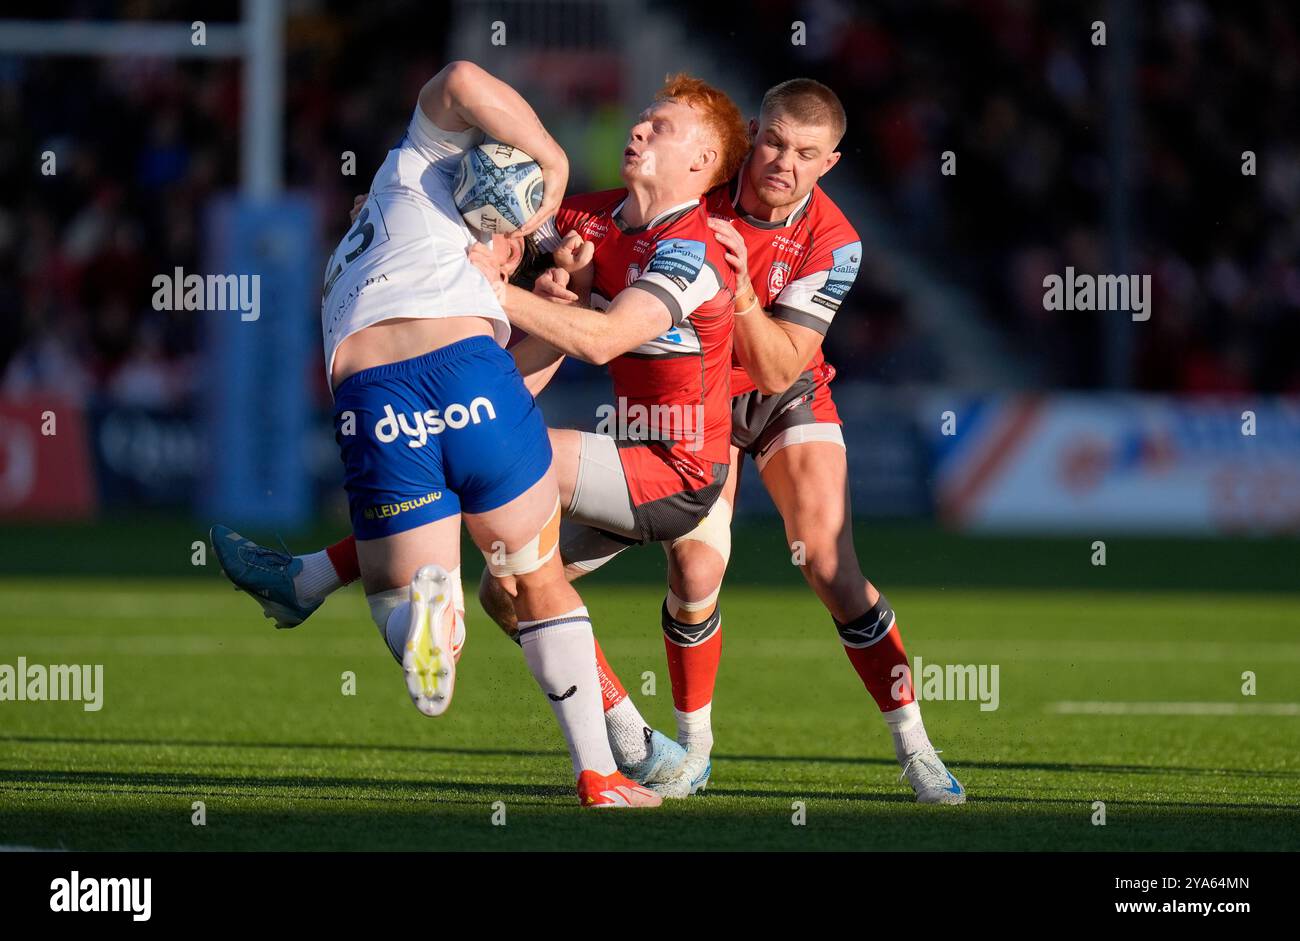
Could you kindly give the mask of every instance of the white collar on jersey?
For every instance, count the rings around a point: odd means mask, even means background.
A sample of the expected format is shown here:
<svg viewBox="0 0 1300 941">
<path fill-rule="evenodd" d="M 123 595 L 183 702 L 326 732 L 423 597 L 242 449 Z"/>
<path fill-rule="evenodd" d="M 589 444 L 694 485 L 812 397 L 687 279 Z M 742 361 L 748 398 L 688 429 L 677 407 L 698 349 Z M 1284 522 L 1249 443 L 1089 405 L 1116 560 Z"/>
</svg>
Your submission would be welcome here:
<svg viewBox="0 0 1300 941">
<path fill-rule="evenodd" d="M 627 233 L 640 232 L 658 226 L 671 217 L 699 204 L 699 199 L 690 200 L 672 207 L 659 214 L 642 226 L 634 227 L 627 227 L 619 217 L 627 200 L 626 196 L 611 213 L 611 218 L 619 225 L 620 231 Z"/>
</svg>

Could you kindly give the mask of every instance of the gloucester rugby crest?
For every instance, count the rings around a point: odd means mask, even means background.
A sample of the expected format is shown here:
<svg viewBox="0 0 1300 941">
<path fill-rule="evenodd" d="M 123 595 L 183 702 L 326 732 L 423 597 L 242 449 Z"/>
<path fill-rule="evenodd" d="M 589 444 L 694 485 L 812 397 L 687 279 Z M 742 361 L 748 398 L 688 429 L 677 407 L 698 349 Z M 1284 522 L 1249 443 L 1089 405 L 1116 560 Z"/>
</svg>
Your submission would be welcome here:
<svg viewBox="0 0 1300 941">
<path fill-rule="evenodd" d="M 770 267 L 767 281 L 769 293 L 773 297 L 778 295 L 787 282 L 790 271 L 790 265 L 786 262 L 779 261 L 773 263 Z"/>
</svg>

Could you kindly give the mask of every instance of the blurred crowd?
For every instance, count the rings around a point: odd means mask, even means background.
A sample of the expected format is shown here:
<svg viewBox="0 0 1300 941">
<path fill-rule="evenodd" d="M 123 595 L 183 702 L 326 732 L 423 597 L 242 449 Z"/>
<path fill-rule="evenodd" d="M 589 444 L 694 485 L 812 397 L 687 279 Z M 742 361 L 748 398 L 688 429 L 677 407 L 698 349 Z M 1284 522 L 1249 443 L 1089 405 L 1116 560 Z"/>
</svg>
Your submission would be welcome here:
<svg viewBox="0 0 1300 941">
<path fill-rule="evenodd" d="M 1300 391 L 1300 132 L 1289 118 L 1296 90 L 1300 15 L 1283 0 L 1211 7 L 1197 0 L 1130 5 L 1136 37 L 1131 104 L 1127 255 L 1115 255 L 1107 57 L 1116 54 L 1114 33 L 1105 48 L 1092 45 L 1092 21 L 1106 18 L 1106 3 L 1058 4 L 989 0 L 854 4 L 843 0 L 751 0 L 745 18 L 711 4 L 674 3 L 684 20 L 748 49 L 747 62 L 765 85 L 802 73 L 823 79 L 839 91 L 850 114 L 837 186 L 863 186 L 902 245 L 969 294 L 981 316 L 1054 387 L 1088 388 L 1107 384 L 1106 315 L 1044 311 L 1042 277 L 1071 265 L 1078 271 L 1150 273 L 1155 293 L 1152 320 L 1133 325 L 1126 383 L 1141 389 L 1197 392 Z M 54 388 L 82 401 L 95 394 L 149 407 L 183 404 L 195 394 L 202 346 L 201 314 L 152 310 L 150 279 L 175 267 L 203 271 L 203 212 L 211 195 L 238 183 L 240 70 L 237 62 L 0 56 L 0 337 L 0 393 Z M 401 4 L 347 5 L 324 2 L 295 7 L 288 45 L 286 181 L 317 200 L 331 244 L 349 204 L 402 131 L 418 88 L 444 57 L 435 31 L 408 28 Z M 873 265 L 868 241 L 866 267 L 827 342 L 840 372 L 882 382 L 943 381 L 941 359 L 918 325 L 905 282 Z M 139 16 L 189 18 L 169 3 L 85 3 L 91 15 L 126 7 Z M 579 159 L 573 188 L 609 184 Z M 792 48 L 788 23 L 805 21 L 808 44 Z M 945 149 L 957 154 L 955 177 L 938 172 Z M 342 152 L 356 153 L 356 177 L 340 175 Z M 1241 175 L 1243 150 L 1256 154 L 1256 176 Z"/>
<path fill-rule="evenodd" d="M 1285 0 L 1232 4 L 1185 0 L 1145 3 L 1051 3 L 1026 0 L 881 0 L 755 0 L 743 18 L 700 4 L 681 4 L 701 25 L 751 49 L 746 61 L 770 84 L 801 70 L 836 87 L 850 114 L 846 155 L 903 240 L 941 272 L 976 295 L 986 316 L 1051 387 L 1087 388 L 1116 383 L 1149 390 L 1199 392 L 1300 391 L 1300 131 L 1290 117 L 1300 82 L 1300 11 Z M 1115 315 L 1044 310 L 1043 278 L 1070 266 L 1079 272 L 1151 274 L 1154 297 L 1152 320 L 1123 327 L 1119 376 L 1109 373 L 1106 332 L 1116 332 Z M 1112 140 L 1128 139 L 1129 186 L 1115 199 L 1121 168 Z M 1124 37 L 1133 36 L 1130 81 L 1122 82 Z M 792 46 L 790 25 L 799 20 L 807 26 L 807 45 Z M 956 175 L 940 174 L 941 155 L 950 149 L 956 156 Z M 1107 24 L 1106 46 L 1094 45 L 1096 20 Z M 1255 175 L 1243 175 L 1243 151 L 1253 152 Z M 841 347 L 837 360 L 848 363 L 856 350 Z"/>
<path fill-rule="evenodd" d="M 0 56 L 0 187 L 8 196 L 0 205 L 0 343 L 0 393 L 19 395 L 38 388 L 85 401 L 97 394 L 118 403 L 152 407 L 187 406 L 198 391 L 204 327 L 201 312 L 153 310 L 151 279 L 181 266 L 188 273 L 204 271 L 204 213 L 211 197 L 238 185 L 241 100 L 240 65 L 233 60 Z M 353 193 L 364 192 L 375 167 L 400 136 L 418 90 L 442 56 L 424 34 L 398 28 L 395 15 L 348 16 L 325 6 L 292 22 L 287 59 L 286 185 L 307 191 L 318 204 L 322 219 L 338 221 L 320 236 L 332 242 L 345 227 Z M 126 8 L 149 19 L 189 22 L 193 4 L 92 3 L 81 5 L 86 16 L 106 16 L 110 8 Z M 368 58 L 364 84 L 346 56 L 357 48 L 384 48 L 389 55 Z M 341 174 L 342 153 L 355 151 L 356 177 Z M 325 392 L 318 367 L 303 379 Z M 238 4 L 224 4 L 227 23 L 238 13 Z"/>
</svg>

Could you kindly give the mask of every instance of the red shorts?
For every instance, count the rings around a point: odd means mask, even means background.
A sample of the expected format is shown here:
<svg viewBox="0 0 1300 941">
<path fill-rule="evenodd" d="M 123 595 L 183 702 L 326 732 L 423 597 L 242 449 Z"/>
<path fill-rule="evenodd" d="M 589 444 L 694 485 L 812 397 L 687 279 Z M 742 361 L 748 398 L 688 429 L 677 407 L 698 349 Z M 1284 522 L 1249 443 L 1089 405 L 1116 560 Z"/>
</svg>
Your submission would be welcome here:
<svg viewBox="0 0 1300 941">
<path fill-rule="evenodd" d="M 561 554 L 565 563 L 594 568 L 629 545 L 673 540 L 693 530 L 708 513 L 720 495 L 728 473 L 728 465 L 703 461 L 694 455 L 657 445 L 632 445 L 605 435 L 582 433 L 577 479 L 561 533 Z"/>
<path fill-rule="evenodd" d="M 835 374 L 834 367 L 824 362 L 816 368 L 803 372 L 790 388 L 779 394 L 763 395 L 755 389 L 732 397 L 732 445 L 759 461 L 765 453 L 769 455 L 777 438 L 799 426 L 830 425 L 837 429 L 842 423 L 828 386 Z M 836 434 L 841 444 L 843 435 Z"/>
<path fill-rule="evenodd" d="M 643 542 L 656 542 L 674 539 L 692 530 L 708 513 L 722 491 L 728 472 L 728 464 L 709 462 L 656 445 L 620 446 L 619 455 L 626 479 L 628 492 Z"/>
</svg>

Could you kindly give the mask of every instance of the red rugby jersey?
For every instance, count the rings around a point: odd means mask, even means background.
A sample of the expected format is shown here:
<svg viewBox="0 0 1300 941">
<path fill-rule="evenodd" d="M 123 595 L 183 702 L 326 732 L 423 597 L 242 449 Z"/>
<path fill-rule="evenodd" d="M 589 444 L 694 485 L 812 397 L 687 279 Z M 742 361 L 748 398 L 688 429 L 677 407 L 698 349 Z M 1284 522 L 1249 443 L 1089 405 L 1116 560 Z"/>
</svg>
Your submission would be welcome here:
<svg viewBox="0 0 1300 941">
<path fill-rule="evenodd" d="M 702 200 L 672 208 L 641 228 L 628 228 L 616 214 L 628 194 L 625 188 L 566 197 L 552 224 L 548 222 L 540 241 L 545 250 L 555 247 L 555 238 L 574 230 L 595 244 L 592 307 L 603 310 L 624 289 L 646 290 L 664 302 L 673 317 L 666 333 L 614 359 L 609 365 L 615 394 L 635 419 L 637 405 L 648 415 L 647 439 L 669 442 L 673 460 L 683 459 L 706 474 L 695 486 L 709 482 L 713 464 L 729 464 L 730 412 L 730 378 L 735 280 L 722 248 L 707 225 L 708 213 Z M 681 468 L 694 483 L 698 475 L 688 467 Z M 680 440 L 683 427 L 690 432 L 689 440 Z"/>
<path fill-rule="evenodd" d="M 860 238 L 845 216 L 819 186 L 815 186 L 799 207 L 783 222 L 763 222 L 742 212 L 737 205 L 740 177 L 714 189 L 705 197 L 710 215 L 731 221 L 744 239 L 748 255 L 748 272 L 760 305 L 774 317 L 816 330 L 824 336 L 854 280 L 861 262 L 862 249 Z M 755 390 L 756 384 L 733 354 L 731 377 L 732 396 Z M 814 371 L 826 361 L 820 345 L 805 369 Z"/>
</svg>

